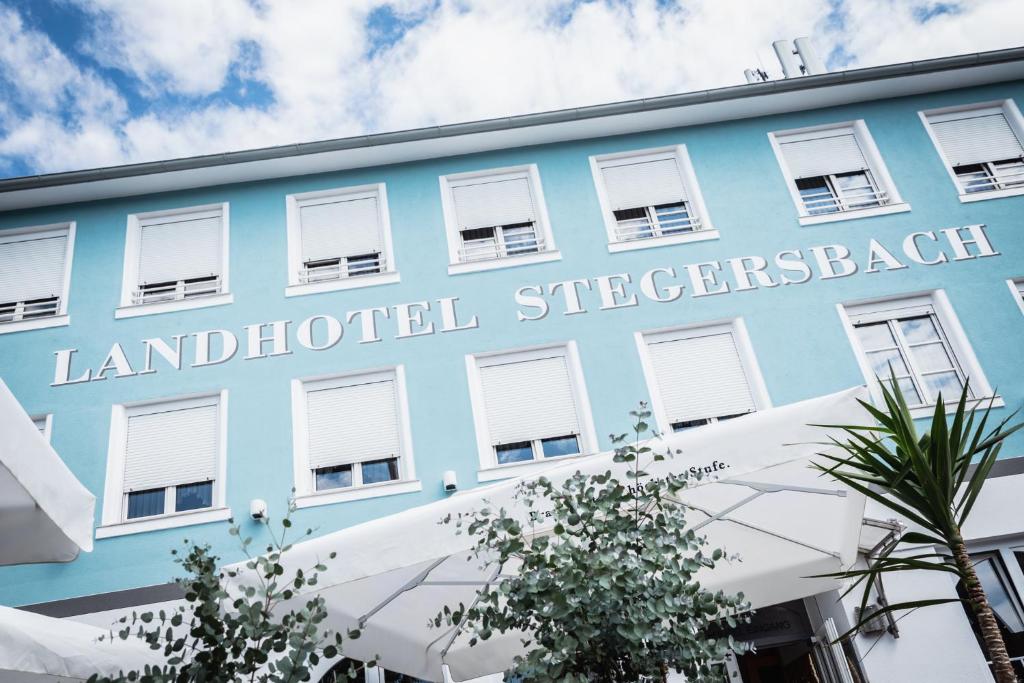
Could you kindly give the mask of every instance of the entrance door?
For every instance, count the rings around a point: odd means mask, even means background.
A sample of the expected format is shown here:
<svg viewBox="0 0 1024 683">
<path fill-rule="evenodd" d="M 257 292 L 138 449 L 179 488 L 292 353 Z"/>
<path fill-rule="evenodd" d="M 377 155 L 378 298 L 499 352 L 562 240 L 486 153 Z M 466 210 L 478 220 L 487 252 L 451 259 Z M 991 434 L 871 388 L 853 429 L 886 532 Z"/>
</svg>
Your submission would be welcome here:
<svg viewBox="0 0 1024 683">
<path fill-rule="evenodd" d="M 755 651 L 739 656 L 736 664 L 742 683 L 854 683 L 841 646 L 833 643 L 838 635 L 831 619 L 827 619 L 813 636 L 775 644 L 758 646 Z"/>
</svg>

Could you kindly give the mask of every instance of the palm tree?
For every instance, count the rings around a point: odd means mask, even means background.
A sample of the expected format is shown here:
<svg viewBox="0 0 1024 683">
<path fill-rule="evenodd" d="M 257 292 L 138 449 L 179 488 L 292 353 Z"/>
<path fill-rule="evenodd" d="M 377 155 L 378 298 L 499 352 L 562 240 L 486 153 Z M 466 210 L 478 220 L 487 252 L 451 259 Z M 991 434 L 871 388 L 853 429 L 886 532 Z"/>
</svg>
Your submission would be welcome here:
<svg viewBox="0 0 1024 683">
<path fill-rule="evenodd" d="M 959 600 L 955 599 L 931 599 L 886 605 L 866 615 L 870 591 L 883 574 L 904 571 L 944 571 L 956 576 L 965 588 L 968 606 L 976 616 L 998 683 L 1017 683 L 998 624 L 970 559 L 961 531 L 1006 438 L 1024 425 L 1006 426 L 1016 412 L 986 432 L 991 402 L 976 421 L 976 408 L 967 409 L 969 390 L 965 384 L 952 420 L 947 422 L 946 409 L 940 393 L 929 430 L 919 436 L 908 407 L 893 378 L 881 383 L 885 410 L 860 402 L 879 424 L 871 426 L 838 425 L 848 438 L 844 441 L 832 440 L 844 452 L 839 455 L 822 454 L 829 462 L 815 467 L 906 519 L 917 527 L 904 535 L 865 569 L 852 569 L 831 576 L 855 580 L 846 593 L 862 584 L 861 619 L 854 630 L 874 616 Z M 907 556 L 891 554 L 901 544 L 930 546 L 930 550 Z"/>
</svg>

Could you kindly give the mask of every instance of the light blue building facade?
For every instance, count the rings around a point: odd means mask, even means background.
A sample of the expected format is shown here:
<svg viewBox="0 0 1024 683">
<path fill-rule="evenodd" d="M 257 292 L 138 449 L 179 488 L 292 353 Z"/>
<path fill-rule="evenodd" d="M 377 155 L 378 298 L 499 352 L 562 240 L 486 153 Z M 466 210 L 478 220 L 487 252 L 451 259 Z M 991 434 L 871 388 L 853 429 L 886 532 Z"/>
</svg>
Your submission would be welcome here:
<svg viewBox="0 0 1024 683">
<path fill-rule="evenodd" d="M 0 320 L 0 375 L 28 412 L 40 418 L 55 450 L 97 499 L 95 550 L 69 563 L 0 568 L 0 604 L 25 606 L 167 584 L 176 574 L 169 551 L 185 538 L 210 543 L 226 561 L 240 557 L 225 520 L 230 514 L 251 529 L 250 501 L 261 498 L 278 518 L 295 490 L 297 526 L 324 533 L 442 498 L 449 470 L 463 489 L 536 468 L 544 459 L 608 449 L 638 401 L 652 401 L 661 429 L 681 428 L 868 383 L 873 368 L 894 360 L 926 413 L 936 390 L 955 391 L 967 376 L 978 399 L 996 395 L 998 418 L 1024 404 L 1024 163 L 1024 53 L 1009 52 L 751 85 L 652 101 L 364 139 L 243 157 L 223 157 L 0 182 Z M 1022 535 L 978 531 L 979 552 L 994 554 L 1015 612 L 1024 544 L 1024 516 L 999 521 Z M 160 401 L 179 401 L 169 409 L 194 412 L 186 429 L 161 423 Z M 347 253 L 332 231 L 347 221 L 367 231 Z M 53 294 L 25 290 L 20 278 L 54 279 Z M 53 254 L 17 250 L 57 235 Z M 1024 434 L 1007 442 L 1004 458 L 1024 456 Z M 3 287 L 22 294 L 6 310 Z M 352 439 L 352 450 L 331 448 L 332 440 Z M 358 416 L 327 425 L 325 414 Z M 147 500 L 129 493 L 164 490 Z M 871 681 L 887 675 L 866 667 Z"/>
</svg>

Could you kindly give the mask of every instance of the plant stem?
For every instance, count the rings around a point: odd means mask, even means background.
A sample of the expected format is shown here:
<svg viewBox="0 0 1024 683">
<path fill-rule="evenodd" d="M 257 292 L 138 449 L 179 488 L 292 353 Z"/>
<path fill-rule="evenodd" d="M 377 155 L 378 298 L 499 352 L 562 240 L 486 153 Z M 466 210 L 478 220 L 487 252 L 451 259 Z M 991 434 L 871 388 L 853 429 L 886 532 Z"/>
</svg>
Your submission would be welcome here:
<svg viewBox="0 0 1024 683">
<path fill-rule="evenodd" d="M 998 683 L 1018 683 L 996 620 L 983 588 L 980 583 L 962 537 L 957 533 L 954 537 L 951 546 L 955 562 L 963 578 L 964 586 L 968 595 L 970 606 L 978 620 L 984 642 Z"/>
</svg>

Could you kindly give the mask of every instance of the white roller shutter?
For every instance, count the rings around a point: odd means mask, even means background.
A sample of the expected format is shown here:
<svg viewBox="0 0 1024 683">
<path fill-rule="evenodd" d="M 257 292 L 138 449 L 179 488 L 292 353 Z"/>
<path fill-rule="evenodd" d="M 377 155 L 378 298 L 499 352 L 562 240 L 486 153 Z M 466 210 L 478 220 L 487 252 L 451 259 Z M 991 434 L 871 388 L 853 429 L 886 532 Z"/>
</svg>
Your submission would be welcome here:
<svg viewBox="0 0 1024 683">
<path fill-rule="evenodd" d="M 944 115 L 943 120 L 931 122 L 932 128 L 946 157 L 952 166 L 957 166 L 1024 157 L 1024 148 L 1012 129 L 1003 113 L 986 110 L 990 113 L 974 112 L 964 112 L 960 118 L 948 118 Z"/>
<path fill-rule="evenodd" d="M 648 347 L 664 409 L 670 422 L 675 422 L 745 413 L 757 409 L 732 334 L 725 332 L 703 336 L 650 342 Z"/>
<path fill-rule="evenodd" d="M 455 185 L 452 189 L 452 194 L 459 230 L 515 224 L 535 221 L 535 210 L 529 180 L 524 177 L 500 180 L 481 179 L 479 183 Z"/>
<path fill-rule="evenodd" d="M 222 256 L 222 217 L 219 212 L 211 216 L 209 211 L 201 214 L 184 214 L 141 221 L 141 231 L 138 280 L 140 284 L 168 282 L 221 274 Z"/>
<path fill-rule="evenodd" d="M 480 371 L 489 433 L 493 444 L 511 443 L 580 433 L 576 404 L 565 356 L 481 366 Z"/>
<path fill-rule="evenodd" d="M 396 388 L 393 379 L 339 387 L 311 390 L 307 392 L 307 413 L 309 440 L 309 464 L 312 469 L 400 456 L 400 446 Z"/>
<path fill-rule="evenodd" d="M 63 291 L 67 245 L 67 235 L 40 237 L 26 235 L 20 240 L 0 243 L 0 304 L 42 299 L 62 295 Z"/>
<path fill-rule="evenodd" d="M 602 174 L 612 211 L 683 202 L 687 197 L 676 158 L 668 158 L 656 160 L 637 162 L 626 161 L 616 165 L 602 165 Z"/>
<path fill-rule="evenodd" d="M 379 217 L 378 201 L 376 197 L 363 197 L 356 199 L 338 199 L 329 202 L 301 205 L 299 209 L 301 230 L 302 258 L 304 262 L 382 252 L 382 244 Z"/>
<path fill-rule="evenodd" d="M 169 406 L 166 411 L 129 415 L 123 487 L 126 492 L 151 489 L 216 479 L 219 447 L 219 408 L 217 402 L 193 407 L 176 408 Z"/>
<path fill-rule="evenodd" d="M 779 144 L 790 171 L 795 179 L 865 170 L 869 167 L 852 129 L 829 130 L 817 137 L 795 140 L 780 139 Z"/>
</svg>

